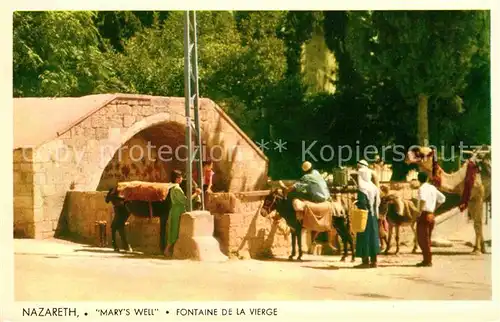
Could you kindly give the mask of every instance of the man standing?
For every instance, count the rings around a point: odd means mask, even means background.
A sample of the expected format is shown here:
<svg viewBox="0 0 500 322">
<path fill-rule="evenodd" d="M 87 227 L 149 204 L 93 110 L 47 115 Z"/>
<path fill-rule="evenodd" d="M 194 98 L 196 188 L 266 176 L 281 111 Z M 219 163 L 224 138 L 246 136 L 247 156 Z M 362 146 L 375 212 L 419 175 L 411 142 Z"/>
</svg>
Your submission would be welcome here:
<svg viewBox="0 0 500 322">
<path fill-rule="evenodd" d="M 420 216 L 417 220 L 417 229 L 418 243 L 423 255 L 423 261 L 415 266 L 419 267 L 428 267 L 432 266 L 431 240 L 431 236 L 435 221 L 434 211 L 442 204 L 445 202 L 446 198 L 436 187 L 428 183 L 428 177 L 426 173 L 420 172 L 418 175 L 418 179 L 421 185 L 418 191 L 419 206 Z"/>
<path fill-rule="evenodd" d="M 312 164 L 306 160 L 302 165 L 302 169 L 304 174 L 299 181 L 298 180 L 295 184 L 288 188 L 281 183 L 282 186 L 286 189 L 288 193 L 292 192 L 292 199 L 297 198 L 309 201 L 316 203 L 320 203 L 331 199 L 329 190 L 327 184 L 325 180 L 317 170 L 313 169 Z"/>
</svg>

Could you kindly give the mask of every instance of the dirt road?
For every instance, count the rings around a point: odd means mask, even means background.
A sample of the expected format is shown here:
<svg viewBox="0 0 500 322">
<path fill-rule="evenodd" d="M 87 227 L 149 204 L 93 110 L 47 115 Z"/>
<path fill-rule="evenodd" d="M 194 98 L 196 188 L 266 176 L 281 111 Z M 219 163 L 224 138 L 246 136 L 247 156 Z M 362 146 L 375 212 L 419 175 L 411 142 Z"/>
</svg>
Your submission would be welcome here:
<svg viewBox="0 0 500 322">
<path fill-rule="evenodd" d="M 473 238 L 471 225 L 464 228 L 467 237 L 453 240 L 453 248 L 434 248 L 434 266 L 429 268 L 418 268 L 413 265 L 422 260 L 420 254 L 409 254 L 409 248 L 404 247 L 400 256 L 380 256 L 379 268 L 361 270 L 352 268 L 356 263 L 339 263 L 339 256 L 321 256 L 305 255 L 303 262 L 291 262 L 280 258 L 266 261 L 250 260 L 232 260 L 217 263 L 170 260 L 126 254 L 116 254 L 110 249 L 95 248 L 58 240 L 15 240 L 15 299 L 25 301 L 37 300 L 54 301 L 121 301 L 134 300 L 154 301 L 177 300 L 183 301 L 200 300 L 278 300 L 393 299 L 446 300 L 491 299 L 491 255 L 472 255 L 470 247 L 465 246 L 465 242 Z"/>
</svg>

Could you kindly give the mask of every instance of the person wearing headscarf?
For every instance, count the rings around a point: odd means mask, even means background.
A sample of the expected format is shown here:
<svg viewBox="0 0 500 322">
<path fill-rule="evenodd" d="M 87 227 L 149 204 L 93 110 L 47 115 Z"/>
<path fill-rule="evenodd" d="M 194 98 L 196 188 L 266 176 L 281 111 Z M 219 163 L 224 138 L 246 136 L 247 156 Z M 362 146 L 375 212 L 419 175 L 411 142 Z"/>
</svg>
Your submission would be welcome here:
<svg viewBox="0 0 500 322">
<path fill-rule="evenodd" d="M 377 187 L 372 181 L 372 171 L 365 160 L 358 161 L 358 179 L 357 208 L 367 210 L 368 214 L 366 228 L 364 232 L 357 233 L 356 240 L 356 257 L 362 257 L 362 264 L 355 267 L 362 268 L 377 267 L 377 255 L 380 250 L 380 246 L 378 220 L 378 213 L 380 202 L 380 193 Z"/>
<path fill-rule="evenodd" d="M 173 253 L 173 248 L 179 236 L 180 222 L 180 217 L 186 210 L 188 199 L 182 187 L 183 177 L 181 171 L 177 170 L 173 170 L 171 176 L 171 182 L 167 199 L 170 198 L 170 207 L 167 225 L 168 225 L 167 236 L 167 246 L 164 252 L 165 256 L 171 257 Z M 191 199 L 195 199 L 201 192 L 200 188 L 196 188 L 194 194 L 192 194 Z"/>
</svg>

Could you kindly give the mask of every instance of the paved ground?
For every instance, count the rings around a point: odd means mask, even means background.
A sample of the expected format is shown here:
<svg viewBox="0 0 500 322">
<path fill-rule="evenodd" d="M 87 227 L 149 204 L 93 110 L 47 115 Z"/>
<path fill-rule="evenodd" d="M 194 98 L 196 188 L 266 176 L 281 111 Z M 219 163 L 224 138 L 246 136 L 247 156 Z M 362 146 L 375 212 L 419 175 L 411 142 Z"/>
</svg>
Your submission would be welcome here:
<svg viewBox="0 0 500 322">
<path fill-rule="evenodd" d="M 437 233 L 444 234 L 455 244 L 452 248 L 434 248 L 434 266 L 430 268 L 417 268 L 413 265 L 421 260 L 421 254 L 409 254 L 409 249 L 404 247 L 400 256 L 380 256 L 380 268 L 360 270 L 351 268 L 355 264 L 338 262 L 339 256 L 319 256 L 305 255 L 303 262 L 289 262 L 284 259 L 276 259 L 267 261 L 247 260 L 232 260 L 222 263 L 213 263 L 171 260 L 127 254 L 117 254 L 108 249 L 100 249 L 58 240 L 15 240 L 15 300 L 74 301 L 118 301 L 137 300 L 154 301 L 177 300 L 313 300 L 336 299 L 461 299 L 491 299 L 491 255 L 472 255 L 470 247 L 465 246 L 465 241 L 472 241 L 473 235 L 472 223 L 452 232 L 437 229 Z"/>
</svg>

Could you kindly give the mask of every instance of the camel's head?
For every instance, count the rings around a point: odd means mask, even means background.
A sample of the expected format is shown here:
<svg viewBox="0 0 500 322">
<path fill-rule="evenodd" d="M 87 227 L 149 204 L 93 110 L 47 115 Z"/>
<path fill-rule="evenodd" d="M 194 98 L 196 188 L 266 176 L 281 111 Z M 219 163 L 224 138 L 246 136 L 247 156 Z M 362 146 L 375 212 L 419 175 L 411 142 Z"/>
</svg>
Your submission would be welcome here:
<svg viewBox="0 0 500 322">
<path fill-rule="evenodd" d="M 410 148 L 406 156 L 405 162 L 408 164 L 417 164 L 420 170 L 428 171 L 432 171 L 433 167 L 433 163 L 435 156 L 434 150 L 428 147 L 415 146 Z"/>
</svg>

